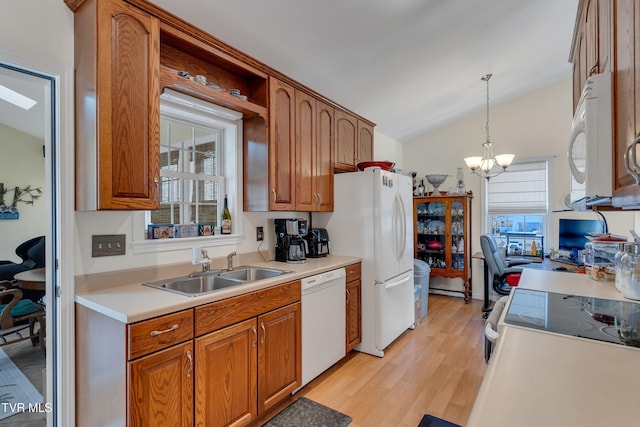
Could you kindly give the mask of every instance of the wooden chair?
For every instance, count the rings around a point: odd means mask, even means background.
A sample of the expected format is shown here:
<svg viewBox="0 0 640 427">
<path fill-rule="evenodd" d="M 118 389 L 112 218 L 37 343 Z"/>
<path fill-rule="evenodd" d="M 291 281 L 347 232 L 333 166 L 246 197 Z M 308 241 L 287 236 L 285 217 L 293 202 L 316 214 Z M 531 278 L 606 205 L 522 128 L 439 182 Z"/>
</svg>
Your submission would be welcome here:
<svg viewBox="0 0 640 427">
<path fill-rule="evenodd" d="M 6 345 L 25 340 L 30 339 L 34 346 L 39 342 L 40 348 L 43 353 L 45 352 L 45 345 L 44 341 L 46 328 L 44 307 L 27 299 L 22 299 L 22 290 L 15 288 L 11 288 L 11 282 L 0 282 L 0 287 L 6 288 L 0 291 L 0 347 Z M 39 328 L 36 332 L 35 325 L 37 321 Z M 28 335 L 25 333 L 28 328 Z"/>
</svg>

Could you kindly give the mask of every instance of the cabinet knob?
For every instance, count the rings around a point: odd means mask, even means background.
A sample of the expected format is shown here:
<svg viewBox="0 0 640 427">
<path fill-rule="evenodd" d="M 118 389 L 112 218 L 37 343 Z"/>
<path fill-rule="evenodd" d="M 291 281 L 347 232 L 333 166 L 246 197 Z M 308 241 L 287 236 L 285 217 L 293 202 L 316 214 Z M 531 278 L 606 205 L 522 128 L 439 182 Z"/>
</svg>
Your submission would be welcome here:
<svg viewBox="0 0 640 427">
<path fill-rule="evenodd" d="M 255 340 L 254 341 L 252 345 L 254 347 L 258 346 L 257 345 L 257 330 L 255 326 L 252 326 L 252 332 L 253 330 Z"/>
<path fill-rule="evenodd" d="M 275 203 L 277 202 L 276 191 L 275 189 L 272 189 L 273 197 L 273 202 Z"/>
<path fill-rule="evenodd" d="M 265 322 L 261 322 L 261 327 L 263 334 L 262 333 L 261 343 L 262 345 L 265 341 L 266 337 L 266 329 L 264 323 Z"/>
</svg>

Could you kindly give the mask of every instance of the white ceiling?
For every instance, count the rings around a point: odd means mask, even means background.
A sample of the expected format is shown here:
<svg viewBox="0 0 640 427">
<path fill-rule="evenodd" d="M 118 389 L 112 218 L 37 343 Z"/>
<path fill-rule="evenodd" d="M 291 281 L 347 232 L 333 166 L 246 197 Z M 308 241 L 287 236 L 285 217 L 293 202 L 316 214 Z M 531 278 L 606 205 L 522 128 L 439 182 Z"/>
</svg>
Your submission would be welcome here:
<svg viewBox="0 0 640 427">
<path fill-rule="evenodd" d="M 213 1 L 209 0 L 151 0 L 156 4 L 229 44 L 377 124 L 377 130 L 401 142 L 407 141 L 452 121 L 484 109 L 486 105 L 486 87 L 481 77 L 491 72 L 490 90 L 492 106 L 570 76 L 571 68 L 568 59 L 578 0 L 268 0 Z"/>
<path fill-rule="evenodd" d="M 0 123 L 41 139 L 44 139 L 45 125 L 45 81 L 41 78 L 28 74 L 4 67 L 0 67 L 0 84 L 24 95 L 38 102 L 29 110 L 25 110 L 10 103 L 0 98 Z"/>
<path fill-rule="evenodd" d="M 209 0 L 152 0 L 154 3 L 377 124 L 377 130 L 399 141 L 404 142 L 457 119 L 484 109 L 486 104 L 486 87 L 481 77 L 491 72 L 490 90 L 492 106 L 570 76 L 571 68 L 568 59 L 578 0 L 268 0 L 213 1 Z M 0 100 L 0 122 L 42 138 L 44 115 L 41 102 L 27 113 Z M 0 82 L 29 96 L 43 98 L 42 85 L 32 83 L 33 78 L 0 68 Z"/>
</svg>

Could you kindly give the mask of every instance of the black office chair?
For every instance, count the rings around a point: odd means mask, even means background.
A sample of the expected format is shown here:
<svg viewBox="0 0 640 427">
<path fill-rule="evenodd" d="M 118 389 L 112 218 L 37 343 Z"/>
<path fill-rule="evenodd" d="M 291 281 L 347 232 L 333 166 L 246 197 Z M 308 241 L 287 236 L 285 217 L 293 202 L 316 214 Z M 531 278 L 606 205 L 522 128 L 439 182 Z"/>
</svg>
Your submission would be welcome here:
<svg viewBox="0 0 640 427">
<path fill-rule="evenodd" d="M 15 253 L 23 260 L 22 263 L 16 263 L 6 260 L 0 260 L 0 281 L 4 281 L 13 282 L 16 274 L 32 269 L 45 267 L 45 236 L 39 236 L 28 240 L 21 244 L 16 248 Z M 36 301 L 44 295 L 44 291 L 30 291 L 24 290 L 24 297 Z"/>
<path fill-rule="evenodd" d="M 493 235 L 489 234 L 480 235 L 480 242 L 484 258 L 489 271 L 493 289 L 497 293 L 501 295 L 509 295 L 512 287 L 517 285 L 521 273 L 524 266 L 536 268 L 541 268 L 526 260 L 506 260 L 499 251 L 495 239 Z"/>
</svg>

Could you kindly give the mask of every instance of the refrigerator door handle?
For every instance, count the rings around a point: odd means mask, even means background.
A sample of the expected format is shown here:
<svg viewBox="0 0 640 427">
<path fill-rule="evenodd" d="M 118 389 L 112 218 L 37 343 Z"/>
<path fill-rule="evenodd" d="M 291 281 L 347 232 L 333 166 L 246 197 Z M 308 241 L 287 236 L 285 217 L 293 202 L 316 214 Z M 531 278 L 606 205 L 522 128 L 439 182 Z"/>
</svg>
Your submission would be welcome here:
<svg viewBox="0 0 640 427">
<path fill-rule="evenodd" d="M 411 280 L 411 276 L 406 276 L 406 277 L 390 282 L 384 284 L 384 289 L 389 289 L 400 286 L 406 283 L 410 280 Z"/>
<path fill-rule="evenodd" d="M 400 261 L 404 255 L 406 248 L 407 238 L 406 240 L 407 225 L 406 216 L 406 212 L 402 195 L 398 193 L 399 204 L 400 208 L 400 214 L 402 229 L 401 244 L 398 258 Z"/>
<path fill-rule="evenodd" d="M 400 230 L 402 226 L 401 203 L 399 196 L 400 195 L 396 193 L 394 200 L 394 210 L 393 227 L 395 236 L 394 237 L 394 246 L 395 256 L 397 260 L 401 260 L 401 239 Z"/>
</svg>

